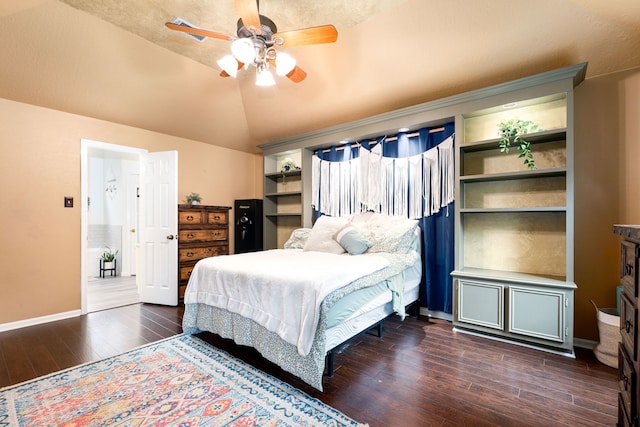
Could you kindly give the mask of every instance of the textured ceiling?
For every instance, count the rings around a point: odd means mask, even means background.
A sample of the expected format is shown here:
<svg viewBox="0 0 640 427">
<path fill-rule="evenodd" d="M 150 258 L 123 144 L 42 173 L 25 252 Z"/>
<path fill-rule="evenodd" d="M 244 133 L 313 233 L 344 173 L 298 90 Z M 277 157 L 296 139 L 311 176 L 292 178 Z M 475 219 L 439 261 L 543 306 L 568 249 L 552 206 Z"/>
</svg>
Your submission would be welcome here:
<svg viewBox="0 0 640 427">
<path fill-rule="evenodd" d="M 204 29 L 234 35 L 237 18 L 232 0 L 2 0 L 0 10 L 0 97 L 254 153 L 257 145 L 427 101 L 582 62 L 588 62 L 587 78 L 640 66 L 640 1 L 636 0 L 336 0 L 261 0 L 260 11 L 275 21 L 281 31 L 333 23 L 339 31 L 337 43 L 287 48 L 309 76 L 299 85 L 281 77 L 274 88 L 256 88 L 251 70 L 239 73 L 239 79 L 219 78 L 215 61 L 230 49 L 227 41 L 209 39 L 201 43 L 163 26 L 178 16 Z"/>
<path fill-rule="evenodd" d="M 119 0 L 106 1 L 84 0 L 60 0 L 63 2 L 133 33 L 156 44 L 210 66 L 215 66 L 215 60 L 230 52 L 228 42 L 212 39 L 200 43 L 187 36 L 169 31 L 162 23 L 180 17 L 196 27 L 236 37 L 238 16 L 231 0 Z M 339 31 L 353 26 L 390 7 L 401 3 L 406 0 L 331 0 L 327 1 L 307 0 L 263 0 L 260 4 L 260 13 L 270 18 L 277 26 L 278 31 L 286 31 L 328 24 L 333 24 Z"/>
</svg>

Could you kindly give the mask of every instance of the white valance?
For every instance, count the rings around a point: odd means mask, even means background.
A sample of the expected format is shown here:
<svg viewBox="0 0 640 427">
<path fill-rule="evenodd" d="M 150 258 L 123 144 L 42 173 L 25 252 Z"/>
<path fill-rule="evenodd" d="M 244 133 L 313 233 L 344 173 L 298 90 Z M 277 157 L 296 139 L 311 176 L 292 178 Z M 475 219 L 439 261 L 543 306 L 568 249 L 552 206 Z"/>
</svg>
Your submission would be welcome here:
<svg viewBox="0 0 640 427">
<path fill-rule="evenodd" d="M 325 161 L 314 155 L 312 161 L 312 205 L 322 213 L 332 216 L 344 216 L 365 211 L 371 211 L 415 219 L 434 214 L 454 200 L 454 136 L 452 135 L 440 144 L 416 156 L 401 158 L 382 157 L 381 145 L 377 144 L 370 151 L 361 146 L 359 157 L 348 161 L 338 162 Z"/>
</svg>

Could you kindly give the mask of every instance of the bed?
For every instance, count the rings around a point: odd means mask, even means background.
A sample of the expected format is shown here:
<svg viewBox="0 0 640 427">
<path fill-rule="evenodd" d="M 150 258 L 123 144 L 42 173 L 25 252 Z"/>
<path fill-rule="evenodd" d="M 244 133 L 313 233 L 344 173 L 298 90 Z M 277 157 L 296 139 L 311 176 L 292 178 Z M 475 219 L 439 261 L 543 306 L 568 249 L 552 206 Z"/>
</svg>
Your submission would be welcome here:
<svg viewBox="0 0 640 427">
<path fill-rule="evenodd" d="M 417 305 L 422 266 L 420 255 L 420 232 L 416 221 L 369 212 L 346 217 L 320 217 L 311 229 L 296 229 L 282 249 L 206 258 L 198 262 L 192 272 L 185 294 L 184 332 L 191 334 L 207 331 L 232 340 L 237 344 L 255 348 L 266 358 L 321 391 L 323 374 L 332 370 L 334 350 L 353 337 L 376 326 L 385 318 L 395 313 L 404 318 L 408 306 Z"/>
</svg>

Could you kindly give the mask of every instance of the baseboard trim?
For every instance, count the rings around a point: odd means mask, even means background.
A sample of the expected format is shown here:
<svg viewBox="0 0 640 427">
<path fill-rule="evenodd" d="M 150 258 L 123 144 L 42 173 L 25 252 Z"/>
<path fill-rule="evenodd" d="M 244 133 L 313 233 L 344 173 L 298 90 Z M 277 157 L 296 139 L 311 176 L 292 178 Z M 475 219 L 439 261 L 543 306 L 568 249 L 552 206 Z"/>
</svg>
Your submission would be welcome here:
<svg viewBox="0 0 640 427">
<path fill-rule="evenodd" d="M 434 318 L 443 320 L 452 321 L 452 315 L 441 311 L 436 311 L 430 310 L 426 307 L 420 307 L 420 315 Z"/>
<path fill-rule="evenodd" d="M 28 319 L 12 322 L 0 324 L 0 332 L 3 332 L 20 328 L 37 325 L 54 321 L 62 320 L 74 317 L 77 317 L 81 315 L 81 310 L 75 310 L 71 311 L 65 312 L 34 318 Z"/>
<path fill-rule="evenodd" d="M 586 349 L 593 350 L 598 343 L 599 342 L 585 339 L 578 338 L 574 338 L 574 347 L 584 348 Z"/>
</svg>

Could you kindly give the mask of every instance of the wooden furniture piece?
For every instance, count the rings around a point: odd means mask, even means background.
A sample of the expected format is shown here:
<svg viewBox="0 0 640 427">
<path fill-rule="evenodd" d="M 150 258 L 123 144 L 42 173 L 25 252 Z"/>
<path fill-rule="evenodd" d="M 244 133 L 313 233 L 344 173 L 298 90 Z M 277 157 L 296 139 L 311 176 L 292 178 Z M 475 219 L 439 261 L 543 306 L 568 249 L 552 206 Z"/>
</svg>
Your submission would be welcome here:
<svg viewBox="0 0 640 427">
<path fill-rule="evenodd" d="M 456 158 L 455 253 L 453 322 L 456 328 L 564 354 L 573 355 L 574 282 L 573 219 L 573 88 L 584 79 L 584 69 L 575 69 L 562 79 L 547 82 L 540 80 L 540 85 L 505 93 L 478 103 L 477 109 L 463 113 L 456 120 Z M 514 143 L 508 153 L 500 152 L 498 132 L 500 123 L 514 118 L 532 122 L 539 127 L 524 137 L 530 142 L 537 169 L 528 169 Z"/>
<path fill-rule="evenodd" d="M 292 150 L 264 156 L 264 249 L 282 248 L 294 229 L 302 227 L 302 168 L 283 172 L 282 167 L 284 162 L 291 159 L 297 167 L 301 167 L 301 150 Z"/>
<path fill-rule="evenodd" d="M 620 275 L 623 288 L 620 299 L 620 324 L 621 340 L 618 351 L 618 376 L 619 384 L 618 407 L 618 427 L 631 426 L 637 427 L 640 425 L 639 412 L 640 385 L 637 376 L 640 371 L 638 340 L 638 308 L 640 304 L 638 271 L 640 252 L 640 225 L 616 225 L 612 228 L 615 234 L 622 236 L 621 249 Z"/>
<path fill-rule="evenodd" d="M 232 207 L 198 205 L 194 206 L 188 205 L 178 205 L 178 264 L 179 275 L 178 294 L 179 300 L 183 300 L 184 294 L 192 269 L 198 260 L 208 257 L 229 254 L 229 211 Z"/>
</svg>

